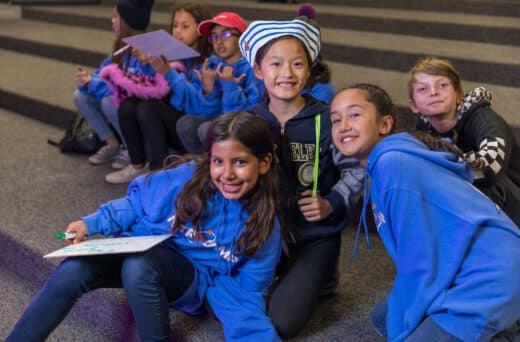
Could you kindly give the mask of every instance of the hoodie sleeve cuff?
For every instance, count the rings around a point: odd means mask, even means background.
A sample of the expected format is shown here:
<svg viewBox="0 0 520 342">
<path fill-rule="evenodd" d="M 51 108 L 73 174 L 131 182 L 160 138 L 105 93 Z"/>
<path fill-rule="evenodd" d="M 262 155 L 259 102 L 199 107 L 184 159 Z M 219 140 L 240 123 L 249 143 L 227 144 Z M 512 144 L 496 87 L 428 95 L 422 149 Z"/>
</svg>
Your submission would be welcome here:
<svg viewBox="0 0 520 342">
<path fill-rule="evenodd" d="M 337 216 L 338 215 L 342 215 L 347 211 L 347 207 L 343 197 L 340 193 L 334 190 L 328 194 L 324 197 L 330 204 L 332 208 L 332 213 L 330 217 L 330 219 L 334 220 Z"/>
<path fill-rule="evenodd" d="M 236 91 L 239 87 L 240 86 L 238 82 L 232 81 L 224 81 L 222 80 L 220 81 L 223 92 L 228 93 L 226 92 L 231 92 Z"/>
<path fill-rule="evenodd" d="M 82 217 L 81 219 L 85 224 L 87 228 L 87 236 L 91 236 L 101 233 L 103 233 L 96 228 L 100 227 L 99 220 L 99 214 L 100 213 L 96 212 L 95 213 Z"/>
</svg>

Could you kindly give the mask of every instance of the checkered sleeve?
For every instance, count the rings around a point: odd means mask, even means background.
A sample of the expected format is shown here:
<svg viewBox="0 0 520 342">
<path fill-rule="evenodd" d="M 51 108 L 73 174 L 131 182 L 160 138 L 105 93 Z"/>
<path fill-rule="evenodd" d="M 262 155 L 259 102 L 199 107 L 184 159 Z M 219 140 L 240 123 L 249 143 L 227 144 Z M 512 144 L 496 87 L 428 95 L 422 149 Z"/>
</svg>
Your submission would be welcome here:
<svg viewBox="0 0 520 342">
<path fill-rule="evenodd" d="M 505 139 L 498 137 L 493 138 L 491 137 L 487 137 L 481 141 L 478 151 L 471 151 L 465 154 L 465 160 L 475 165 L 486 174 L 490 172 L 495 175 L 501 171 L 504 165 L 506 150 Z"/>
<path fill-rule="evenodd" d="M 466 148 L 464 148 L 466 160 L 471 163 L 474 168 L 483 173 L 484 177 L 490 180 L 504 172 L 508 169 L 514 142 L 512 132 L 507 122 L 488 105 L 482 105 L 473 111 L 461 131 L 462 135 L 458 141 L 465 142 Z"/>
</svg>

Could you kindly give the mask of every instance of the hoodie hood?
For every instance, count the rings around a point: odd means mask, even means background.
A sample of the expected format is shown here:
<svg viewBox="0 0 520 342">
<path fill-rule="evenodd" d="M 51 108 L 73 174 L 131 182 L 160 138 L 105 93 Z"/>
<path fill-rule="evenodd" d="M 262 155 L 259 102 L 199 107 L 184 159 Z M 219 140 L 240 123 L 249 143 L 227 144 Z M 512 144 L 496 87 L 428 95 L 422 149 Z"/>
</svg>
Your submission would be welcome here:
<svg viewBox="0 0 520 342">
<path fill-rule="evenodd" d="M 413 154 L 431 162 L 443 168 L 448 169 L 470 182 L 474 179 L 471 171 L 463 160 L 451 152 L 435 151 L 431 150 L 423 143 L 414 137 L 407 133 L 398 133 L 389 136 L 378 143 L 370 153 L 366 167 L 367 176 L 371 177 L 377 160 L 386 153 L 392 151 L 400 151 L 398 152 Z M 426 173 L 424 177 L 429 177 Z"/>
<path fill-rule="evenodd" d="M 328 112 L 328 110 L 324 104 L 310 95 L 303 95 L 305 98 L 305 105 L 303 109 L 293 117 L 290 120 L 306 119 L 310 117 L 314 120 L 314 116 L 318 113 Z M 270 125 L 279 125 L 277 118 L 270 112 L 269 107 L 269 101 L 268 96 L 264 96 L 264 100 L 260 103 L 256 104 L 253 108 L 253 112 L 254 112 Z"/>
<path fill-rule="evenodd" d="M 370 153 L 366 166 L 366 175 L 364 183 L 363 205 L 355 239 L 353 251 L 351 257 L 354 257 L 357 251 L 361 230 L 364 229 L 368 248 L 370 248 L 370 243 L 366 218 L 366 211 L 369 201 L 370 192 L 369 185 L 369 179 L 373 178 L 377 162 L 382 157 L 389 152 L 398 152 L 413 155 L 430 162 L 440 167 L 451 171 L 471 183 L 473 182 L 473 175 L 470 169 L 464 161 L 456 155 L 450 152 L 436 151 L 430 149 L 422 142 L 408 133 L 396 133 L 385 138 L 378 143 Z M 431 165 L 424 172 L 424 177 L 430 177 L 429 172 Z"/>
</svg>

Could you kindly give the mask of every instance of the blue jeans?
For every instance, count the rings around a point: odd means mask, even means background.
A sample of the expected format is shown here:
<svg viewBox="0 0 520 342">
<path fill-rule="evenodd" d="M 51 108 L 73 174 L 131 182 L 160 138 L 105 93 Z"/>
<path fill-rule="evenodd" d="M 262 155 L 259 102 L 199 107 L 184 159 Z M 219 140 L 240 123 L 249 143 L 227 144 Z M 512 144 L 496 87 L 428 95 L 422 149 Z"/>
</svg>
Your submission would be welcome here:
<svg viewBox="0 0 520 342">
<path fill-rule="evenodd" d="M 427 317 L 405 340 L 405 342 L 440 341 L 438 342 L 458 342 L 461 341 L 441 328 L 431 317 Z M 386 323 L 386 319 L 388 308 L 388 298 L 386 298 L 377 304 L 372 313 L 372 321 L 375 328 L 382 336 L 387 337 Z M 491 340 L 493 342 L 520 342 L 520 319 L 509 328 L 494 336 Z"/>
<path fill-rule="evenodd" d="M 211 120 L 206 119 L 202 117 L 191 115 L 184 115 L 177 121 L 176 130 L 177 134 L 183 145 L 185 149 L 188 153 L 203 153 L 203 145 L 207 131 L 211 122 Z"/>
<path fill-rule="evenodd" d="M 76 89 L 73 96 L 74 98 L 74 102 L 79 112 L 96 132 L 101 140 L 105 141 L 110 138 L 114 137 L 114 133 L 106 121 L 108 120 L 119 136 L 122 140 L 124 145 L 126 146 L 120 127 L 116 108 L 110 96 L 106 96 L 100 102 L 93 96 L 83 93 Z"/>
<path fill-rule="evenodd" d="M 459 342 L 461 341 L 444 330 L 431 318 L 427 317 L 405 340 L 407 342 L 421 342 L 426 341 L 449 342 Z M 372 321 L 375 328 L 382 336 L 387 337 L 386 322 L 388 307 L 388 298 L 386 298 L 377 304 L 372 313 Z"/>
<path fill-rule="evenodd" d="M 63 261 L 37 294 L 23 314 L 6 341 L 11 342 L 44 341 L 66 316 L 74 304 L 84 293 L 99 288 L 123 288 L 131 308 L 139 333 L 141 341 L 170 341 L 169 303 L 182 296 L 192 283 L 194 276 L 193 264 L 183 254 L 165 245 L 161 244 L 143 253 L 78 257 L 71 257 Z"/>
</svg>

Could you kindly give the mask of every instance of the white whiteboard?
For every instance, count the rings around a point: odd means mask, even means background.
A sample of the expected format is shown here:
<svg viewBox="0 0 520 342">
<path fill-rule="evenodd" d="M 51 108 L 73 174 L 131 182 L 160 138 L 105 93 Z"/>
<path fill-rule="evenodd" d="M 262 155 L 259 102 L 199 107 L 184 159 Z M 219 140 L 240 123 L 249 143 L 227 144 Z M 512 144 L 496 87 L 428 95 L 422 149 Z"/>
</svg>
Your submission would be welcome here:
<svg viewBox="0 0 520 342">
<path fill-rule="evenodd" d="M 77 256 L 130 253 L 142 252 L 147 250 L 172 236 L 172 234 L 166 234 L 162 235 L 139 236 L 131 237 L 104 238 L 100 239 L 87 240 L 77 244 L 70 245 L 43 256 L 45 258 Z"/>
</svg>

